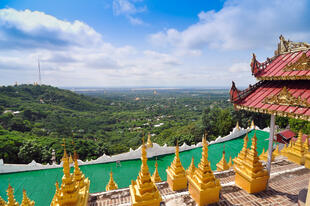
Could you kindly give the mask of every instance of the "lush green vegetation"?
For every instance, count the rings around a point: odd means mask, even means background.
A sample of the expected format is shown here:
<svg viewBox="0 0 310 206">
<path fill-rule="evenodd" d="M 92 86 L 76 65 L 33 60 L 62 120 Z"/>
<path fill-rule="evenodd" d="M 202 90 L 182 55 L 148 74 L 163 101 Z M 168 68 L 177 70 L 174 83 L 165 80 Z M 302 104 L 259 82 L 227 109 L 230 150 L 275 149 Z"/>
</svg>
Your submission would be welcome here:
<svg viewBox="0 0 310 206">
<path fill-rule="evenodd" d="M 131 148 L 136 149 L 141 143 L 142 137 L 149 133 L 153 134 L 153 141 L 162 144 L 174 145 L 177 139 L 181 143 L 193 144 L 199 142 L 204 131 L 207 130 L 209 141 L 221 135 L 227 135 L 239 120 L 241 127 L 248 127 L 252 118 L 261 129 L 269 125 L 269 116 L 241 111 L 235 111 L 229 101 L 228 91 L 216 89 L 209 90 L 203 89 L 176 89 L 172 90 L 166 89 L 158 90 L 156 95 L 152 90 L 113 89 L 105 90 L 90 90 L 77 93 L 49 86 L 22 85 L 15 86 L 0 87 L 0 156 L 6 163 L 28 163 L 33 159 L 39 162 L 48 163 L 51 158 L 52 150 L 56 151 L 56 158 L 58 162 L 62 155 L 62 138 L 66 139 L 68 150 L 72 152 L 73 145 L 71 144 L 73 140 L 81 160 L 93 159 L 105 153 L 110 155 L 127 151 Z M 303 129 L 305 133 L 310 133 L 310 126 L 308 122 L 278 118 L 277 123 L 283 128 L 290 124 L 293 130 Z"/>
</svg>

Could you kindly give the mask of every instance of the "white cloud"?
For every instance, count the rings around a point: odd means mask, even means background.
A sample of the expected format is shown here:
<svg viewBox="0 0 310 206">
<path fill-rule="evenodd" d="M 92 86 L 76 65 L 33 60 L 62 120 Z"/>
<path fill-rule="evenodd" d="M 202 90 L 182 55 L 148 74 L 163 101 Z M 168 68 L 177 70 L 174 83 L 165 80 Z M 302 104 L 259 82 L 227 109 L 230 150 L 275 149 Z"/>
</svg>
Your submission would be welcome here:
<svg viewBox="0 0 310 206">
<path fill-rule="evenodd" d="M 157 33 L 150 36 L 150 40 L 157 46 L 162 46 L 180 48 L 191 50 L 207 48 L 223 50 L 241 50 L 259 48 L 267 49 L 274 48 L 275 40 L 282 32 L 285 36 L 289 36 L 294 40 L 300 40 L 301 37 L 306 40 L 310 40 L 310 21 L 306 20 L 310 18 L 308 10 L 309 6 L 309 2 L 305 0 L 296 1 L 294 0 L 263 0 L 259 1 L 251 0 L 228 0 L 220 11 L 212 11 L 202 12 L 198 15 L 199 21 L 182 31 L 171 28 Z"/>
<path fill-rule="evenodd" d="M 228 68 L 229 71 L 234 73 L 241 72 L 250 72 L 250 65 L 251 64 L 242 62 L 240 63 L 236 63 L 232 65 Z"/>
<path fill-rule="evenodd" d="M 146 11 L 147 11 L 147 7 L 145 5 L 139 7 L 134 4 L 138 2 L 137 1 L 127 0 L 113 0 L 113 12 L 115 16 L 123 15 L 128 19 L 131 24 L 135 25 L 139 25 L 146 24 L 141 19 L 134 16 L 135 14 L 142 13 Z"/>
<path fill-rule="evenodd" d="M 95 31 L 95 30 L 84 23 L 79 21 L 69 22 L 60 20 L 50 15 L 47 15 L 42 12 L 26 10 L 22 11 L 18 11 L 14 9 L 0 9 L 0 31 L 1 35 L 0 40 L 0 44 L 5 45 L 5 49 L 12 47 L 14 48 L 23 47 L 38 47 L 43 46 L 60 47 L 64 47 L 72 45 L 90 45 L 94 46 L 101 42 L 101 35 Z"/>
</svg>

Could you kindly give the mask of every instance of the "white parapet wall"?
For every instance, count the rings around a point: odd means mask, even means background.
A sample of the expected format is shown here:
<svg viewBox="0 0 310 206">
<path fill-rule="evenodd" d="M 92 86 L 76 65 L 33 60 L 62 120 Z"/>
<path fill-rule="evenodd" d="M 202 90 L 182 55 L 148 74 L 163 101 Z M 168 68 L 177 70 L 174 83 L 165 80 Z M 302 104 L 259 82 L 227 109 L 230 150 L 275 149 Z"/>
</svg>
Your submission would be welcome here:
<svg viewBox="0 0 310 206">
<path fill-rule="evenodd" d="M 62 163 L 60 164 L 49 164 L 45 165 L 38 163 L 33 160 L 30 164 L 5 164 L 1 158 L 0 160 L 0 173 L 10 173 L 27 171 L 47 169 L 56 168 L 62 167 Z M 130 148 L 129 152 L 124 153 L 111 156 L 104 154 L 98 158 L 94 160 L 86 161 L 78 160 L 79 165 L 101 164 L 104 163 L 121 161 L 137 159 L 141 158 L 141 145 L 138 149 L 134 150 Z M 166 146 L 168 145 L 161 146 L 157 143 L 153 143 L 153 147 L 147 149 L 147 157 L 150 158 L 167 154 L 171 154 L 175 152 L 175 146 Z M 208 143 L 210 144 L 214 144 L 223 142 L 231 140 L 239 137 L 249 132 L 254 128 L 249 128 L 245 129 L 237 127 L 239 128 L 234 128 L 232 132 L 228 135 L 223 137 L 219 137 L 215 140 Z M 180 152 L 187 151 L 202 146 L 201 141 L 195 145 L 190 146 L 185 143 L 179 147 Z M 267 127 L 262 131 L 269 131 Z M 255 129 L 261 130 L 257 126 Z"/>
</svg>

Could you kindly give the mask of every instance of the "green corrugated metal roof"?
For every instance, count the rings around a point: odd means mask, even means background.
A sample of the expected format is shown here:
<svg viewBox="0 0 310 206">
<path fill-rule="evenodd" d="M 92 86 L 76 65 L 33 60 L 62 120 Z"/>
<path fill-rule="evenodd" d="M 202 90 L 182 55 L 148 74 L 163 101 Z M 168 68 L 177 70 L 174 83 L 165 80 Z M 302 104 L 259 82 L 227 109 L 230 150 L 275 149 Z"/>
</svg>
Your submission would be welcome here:
<svg viewBox="0 0 310 206">
<path fill-rule="evenodd" d="M 18 201 L 21 202 L 22 196 L 22 189 L 25 188 L 29 197 L 36 202 L 37 206 L 49 205 L 55 192 L 55 181 L 61 182 L 62 174 L 63 176 L 62 168 L 55 169 L 51 169 L 7 174 L 0 174 L 0 195 L 3 199 L 7 199 L 6 192 L 9 181 L 15 190 L 15 196 Z M 131 181 L 136 179 L 140 168 L 141 162 L 139 158 L 138 160 L 121 161 L 121 167 L 116 167 L 116 163 L 110 163 L 90 165 L 80 166 L 85 176 L 89 178 L 91 182 L 90 189 L 90 193 L 99 192 L 104 191 L 109 179 L 109 173 L 112 167 L 115 180 L 120 188 L 127 187 L 130 185 Z M 226 159 L 228 162 L 231 155 L 232 158 L 236 157 L 243 145 L 243 135 L 239 138 L 222 143 L 209 145 L 208 158 L 211 162 L 211 168 L 216 171 L 216 165 L 220 160 L 222 156 L 223 146 L 225 143 Z M 194 157 L 196 167 L 200 161 L 202 148 L 200 147 L 188 151 L 180 152 L 180 158 L 185 170 L 190 164 L 192 156 Z M 166 155 L 157 157 L 159 174 L 163 180 L 166 180 L 166 168 L 173 162 L 174 154 Z M 262 152 L 263 148 L 267 149 L 269 133 L 263 131 L 257 130 L 256 133 L 258 140 L 258 155 Z M 154 158 L 148 160 L 150 172 L 153 173 L 156 159 Z M 254 136 L 254 131 L 252 130 L 249 134 L 250 139 Z M 248 148 L 251 143 L 251 139 L 248 144 Z"/>
</svg>

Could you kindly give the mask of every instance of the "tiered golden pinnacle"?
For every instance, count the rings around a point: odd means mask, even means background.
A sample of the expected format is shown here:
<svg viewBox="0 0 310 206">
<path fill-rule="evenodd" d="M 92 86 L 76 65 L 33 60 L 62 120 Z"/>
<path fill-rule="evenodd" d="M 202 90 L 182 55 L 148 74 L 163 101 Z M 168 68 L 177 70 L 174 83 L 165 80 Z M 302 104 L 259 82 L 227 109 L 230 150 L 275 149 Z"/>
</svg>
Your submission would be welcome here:
<svg viewBox="0 0 310 206">
<path fill-rule="evenodd" d="M 158 168 L 158 164 L 156 160 L 155 165 L 155 170 L 151 178 L 154 183 L 157 183 L 162 181 L 159 175 Z"/>
<path fill-rule="evenodd" d="M 186 175 L 188 176 L 192 176 L 194 173 L 196 169 L 195 165 L 194 164 L 194 158 L 193 156 L 190 164 L 190 165 L 186 171 Z"/>
<path fill-rule="evenodd" d="M 191 176 L 187 176 L 188 180 L 188 190 L 191 196 L 199 206 L 214 203 L 219 201 L 219 195 L 221 187 L 219 180 L 215 178 L 212 171 L 210 166 L 210 162 L 208 160 L 208 145 L 206 139 L 206 134 L 205 134 L 202 140 L 203 147 L 202 150 L 202 157 L 200 162 L 193 175 Z"/>
<path fill-rule="evenodd" d="M 234 169 L 236 174 L 235 177 L 235 181 L 236 185 L 247 191 L 249 193 L 254 193 L 262 191 L 266 189 L 267 183 L 269 176 L 267 172 L 263 167 L 260 161 L 259 160 L 257 153 L 257 141 L 256 132 L 252 138 L 252 142 L 251 149 L 247 151 L 246 155 L 242 161 L 241 161 L 237 164 L 235 164 Z"/>
<path fill-rule="evenodd" d="M 110 191 L 113 190 L 118 189 L 118 185 L 116 183 L 113 178 L 113 174 L 111 169 L 110 176 L 110 178 L 108 184 L 106 186 L 106 191 Z"/>
<path fill-rule="evenodd" d="M 158 206 L 162 200 L 161 196 L 155 184 L 151 179 L 148 166 L 147 164 L 147 160 L 146 147 L 143 140 L 143 143 L 141 147 L 141 159 L 142 163 L 140 171 L 136 181 L 132 180 L 132 184 L 128 187 L 130 188 L 131 204 L 134 206 Z"/>
<path fill-rule="evenodd" d="M 230 168 L 225 158 L 225 146 L 224 146 L 223 150 L 222 159 L 218 162 L 220 163 L 216 164 L 217 168 L 217 171 L 224 171 L 229 169 Z"/>
<path fill-rule="evenodd" d="M 169 186 L 173 191 L 182 190 L 187 188 L 187 181 L 185 169 L 183 167 L 180 160 L 179 153 L 179 149 L 178 142 L 176 146 L 175 157 L 173 161 L 166 171 L 167 173 L 167 181 L 169 185 Z"/>
<path fill-rule="evenodd" d="M 62 183 L 60 187 L 57 181 L 56 183 L 56 191 L 50 206 L 86 206 L 88 201 L 89 189 L 90 182 L 84 175 L 80 170 L 78 166 L 77 156 L 75 152 L 74 165 L 74 172 L 72 175 L 70 172 L 70 165 L 69 158 L 66 151 L 65 144 L 64 142 L 64 154 L 62 159 L 63 165 L 63 172 L 64 174 L 62 178 Z"/>
</svg>

